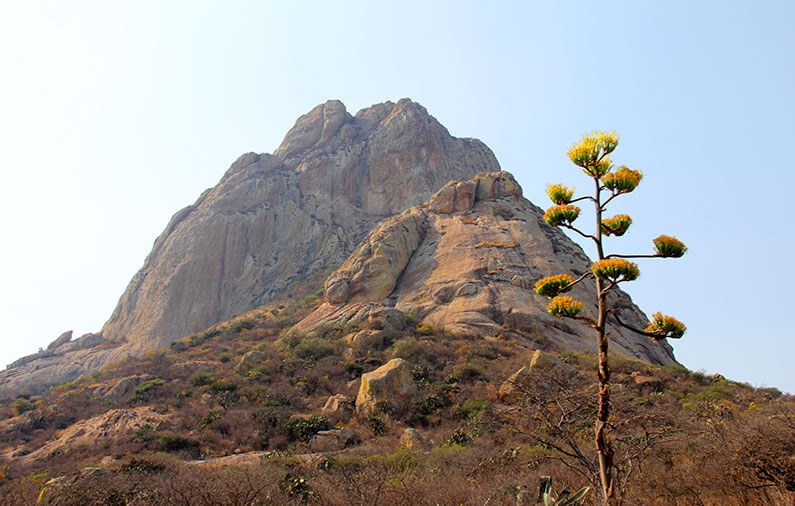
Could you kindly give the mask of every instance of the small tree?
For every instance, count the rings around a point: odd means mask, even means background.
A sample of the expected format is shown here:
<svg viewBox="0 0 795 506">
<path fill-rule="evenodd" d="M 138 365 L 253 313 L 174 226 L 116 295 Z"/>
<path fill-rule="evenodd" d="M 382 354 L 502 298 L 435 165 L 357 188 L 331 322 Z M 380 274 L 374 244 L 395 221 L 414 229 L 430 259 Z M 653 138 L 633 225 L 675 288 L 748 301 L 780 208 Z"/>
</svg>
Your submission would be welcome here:
<svg viewBox="0 0 795 506">
<path fill-rule="evenodd" d="M 681 257 L 687 249 L 683 243 L 674 237 L 662 235 L 654 239 L 655 253 L 637 255 L 605 254 L 603 237 L 624 235 L 632 223 L 631 217 L 622 213 L 604 218 L 607 206 L 617 197 L 634 191 L 643 177 L 641 172 L 624 166 L 615 167 L 608 156 L 618 146 L 618 138 L 615 132 L 595 132 L 586 136 L 569 150 L 568 155 L 571 161 L 594 181 L 594 194 L 575 198 L 574 189 L 559 183 L 547 186 L 547 194 L 555 205 L 548 209 L 544 215 L 545 222 L 551 226 L 569 229 L 594 242 L 598 260 L 593 263 L 590 271 L 575 279 L 569 273 L 542 278 L 535 286 L 536 293 L 552 298 L 547 309 L 552 316 L 571 318 L 587 322 L 597 331 L 599 399 L 595 429 L 595 440 L 599 458 L 600 478 L 605 503 L 614 502 L 613 476 L 613 451 L 606 435 L 610 411 L 610 370 L 608 360 L 608 319 L 612 319 L 616 324 L 656 340 L 682 337 L 686 329 L 685 325 L 671 316 L 655 313 L 646 328 L 642 330 L 627 325 L 619 317 L 617 308 L 610 308 L 607 296 L 619 283 L 635 280 L 639 275 L 638 266 L 627 258 L 670 258 Z M 563 293 L 587 279 L 594 279 L 598 306 L 596 318 L 582 314 L 583 303 Z M 581 210 L 574 202 L 591 201 L 594 205 L 596 222 L 594 234 L 587 234 L 573 225 Z"/>
</svg>

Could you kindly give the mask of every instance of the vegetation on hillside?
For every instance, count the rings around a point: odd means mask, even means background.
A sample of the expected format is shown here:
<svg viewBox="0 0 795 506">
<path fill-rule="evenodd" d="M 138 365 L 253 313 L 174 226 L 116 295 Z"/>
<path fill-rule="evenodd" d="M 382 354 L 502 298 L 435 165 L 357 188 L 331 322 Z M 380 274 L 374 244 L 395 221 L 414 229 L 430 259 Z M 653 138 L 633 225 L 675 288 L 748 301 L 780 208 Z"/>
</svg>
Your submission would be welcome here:
<svg viewBox="0 0 795 506">
<path fill-rule="evenodd" d="M 590 488 L 583 500 L 597 502 L 598 462 L 592 447 L 597 385 L 591 380 L 593 356 L 549 349 L 532 369 L 528 366 L 534 350 L 545 346 L 543 337 L 505 330 L 500 339 L 489 340 L 449 334 L 426 324 L 385 332 L 380 343 L 350 344 L 344 337 L 367 326 L 343 327 L 328 326 L 308 334 L 291 330 L 291 326 L 320 303 L 321 295 L 308 284 L 284 303 L 264 307 L 183 339 L 146 357 L 121 361 L 93 375 L 63 385 L 41 398 L 6 399 L 0 412 L 0 496 L 5 504 L 34 504 L 40 495 L 52 504 L 530 504 L 534 501 L 540 477 L 551 476 L 556 490 Z M 785 501 L 795 493 L 795 401 L 774 389 L 761 389 L 673 366 L 661 367 L 612 356 L 616 481 L 626 504 L 766 504 Z M 328 397 L 339 393 L 354 399 L 360 375 L 397 356 L 409 361 L 417 398 L 406 404 L 380 402 L 374 414 L 333 417 L 320 413 Z M 83 446 L 76 439 L 60 443 L 71 428 L 114 412 L 132 413 L 135 409 L 161 419 L 97 437 Z M 310 449 L 313 434 L 332 426 L 350 428 L 357 439 L 341 451 L 319 452 Z M 414 427 L 423 441 L 409 448 L 399 442 L 407 427 Z M 513 376 L 512 390 L 501 387 Z M 121 388 L 133 377 L 135 386 Z"/>
</svg>

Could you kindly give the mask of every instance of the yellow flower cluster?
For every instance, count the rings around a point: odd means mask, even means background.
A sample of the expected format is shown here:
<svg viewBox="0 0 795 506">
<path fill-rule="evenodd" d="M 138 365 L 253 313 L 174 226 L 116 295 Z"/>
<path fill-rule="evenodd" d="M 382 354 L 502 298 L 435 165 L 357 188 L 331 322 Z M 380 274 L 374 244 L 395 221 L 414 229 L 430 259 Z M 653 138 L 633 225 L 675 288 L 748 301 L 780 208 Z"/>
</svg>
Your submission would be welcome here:
<svg viewBox="0 0 795 506">
<path fill-rule="evenodd" d="M 582 311 L 583 307 L 583 303 L 569 296 L 555 296 L 547 307 L 547 310 L 550 315 L 557 317 L 574 317 Z"/>
<path fill-rule="evenodd" d="M 599 278 L 608 279 L 615 282 L 636 280 L 639 276 L 639 269 L 636 264 L 620 258 L 608 258 L 594 263 L 592 266 L 592 271 L 595 276 Z"/>
<path fill-rule="evenodd" d="M 576 165 L 582 167 L 585 173 L 594 177 L 600 177 L 608 172 L 610 168 L 610 163 L 606 156 L 616 148 L 618 143 L 618 137 L 615 132 L 601 132 L 597 131 L 585 136 L 569 150 L 568 155 L 571 161 Z"/>
<path fill-rule="evenodd" d="M 630 216 L 625 214 L 619 214 L 609 218 L 603 219 L 601 225 L 602 233 L 608 236 L 612 235 L 619 236 L 624 235 L 632 223 L 632 220 Z"/>
<path fill-rule="evenodd" d="M 672 236 L 661 235 L 653 240 L 655 247 L 655 252 L 658 256 L 668 258 L 678 258 L 684 255 L 687 250 L 687 248 L 683 242 Z"/>
<path fill-rule="evenodd" d="M 645 329 L 646 332 L 656 334 L 655 339 L 660 338 L 681 338 L 686 331 L 686 327 L 682 322 L 671 316 L 658 312 L 652 315 L 652 320 Z"/>
<path fill-rule="evenodd" d="M 564 205 L 569 203 L 573 197 L 574 189 L 561 184 L 551 184 L 546 187 L 547 194 L 552 201 L 557 205 Z"/>
<path fill-rule="evenodd" d="M 567 290 L 569 286 L 574 280 L 572 276 L 568 274 L 560 274 L 557 275 L 546 277 L 540 280 L 536 283 L 534 288 L 536 293 L 543 296 L 553 297 Z"/>
<path fill-rule="evenodd" d="M 554 227 L 563 224 L 570 224 L 579 217 L 580 208 L 576 206 L 568 204 L 563 205 L 557 205 L 550 208 L 546 211 L 543 217 L 544 221 L 549 225 Z"/>
<path fill-rule="evenodd" d="M 607 173 L 602 176 L 602 183 L 610 190 L 617 194 L 628 193 L 634 190 L 638 185 L 642 178 L 642 171 L 630 169 L 623 165 L 614 171 Z"/>
</svg>

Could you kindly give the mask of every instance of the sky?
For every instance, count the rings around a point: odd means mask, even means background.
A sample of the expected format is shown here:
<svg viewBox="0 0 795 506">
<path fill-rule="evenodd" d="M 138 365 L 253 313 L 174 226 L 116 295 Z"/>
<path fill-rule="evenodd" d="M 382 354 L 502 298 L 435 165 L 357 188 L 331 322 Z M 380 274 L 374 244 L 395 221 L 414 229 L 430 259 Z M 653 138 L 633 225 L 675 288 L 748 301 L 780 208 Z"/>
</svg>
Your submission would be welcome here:
<svg viewBox="0 0 795 506">
<path fill-rule="evenodd" d="M 0 1 L 0 234 L 0 367 L 44 347 L 67 329 L 78 335 L 99 331 L 171 216 L 216 183 L 240 153 L 274 151 L 297 118 L 328 99 L 341 99 L 351 114 L 372 104 L 408 97 L 424 105 L 454 136 L 479 138 L 493 150 L 503 169 L 513 173 L 532 202 L 546 208 L 545 184 L 559 182 L 588 189 L 588 180 L 565 157 L 570 145 L 592 130 L 615 130 L 622 138 L 612 160 L 643 171 L 643 181 L 635 193 L 615 201 L 609 212 L 631 214 L 635 222 L 626 237 L 608 242 L 609 252 L 650 253 L 651 239 L 662 233 L 679 237 L 690 247 L 683 259 L 640 261 L 641 278 L 623 287 L 648 314 L 659 311 L 674 315 L 689 326 L 684 339 L 672 342 L 677 359 L 689 369 L 795 393 L 794 358 L 795 215 L 790 194 L 795 188 L 795 108 L 795 1 L 680 1 L 413 1 L 134 1 Z"/>
</svg>

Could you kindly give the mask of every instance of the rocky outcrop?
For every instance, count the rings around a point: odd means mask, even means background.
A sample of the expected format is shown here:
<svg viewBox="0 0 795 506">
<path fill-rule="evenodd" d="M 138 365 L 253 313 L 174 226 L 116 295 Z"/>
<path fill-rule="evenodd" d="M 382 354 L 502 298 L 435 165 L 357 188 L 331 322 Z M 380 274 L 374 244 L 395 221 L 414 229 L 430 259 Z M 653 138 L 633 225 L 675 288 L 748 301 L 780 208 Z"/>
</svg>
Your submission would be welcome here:
<svg viewBox="0 0 795 506">
<path fill-rule="evenodd" d="M 204 193 L 195 204 L 176 214 L 154 246 L 141 271 L 134 277 L 101 334 L 112 341 L 126 341 L 126 347 L 134 351 L 153 349 L 270 300 L 293 283 L 318 270 L 340 264 L 375 223 L 423 201 L 451 179 L 467 178 L 483 170 L 492 170 L 499 165 L 487 147 L 478 141 L 453 138 L 424 108 L 408 100 L 370 107 L 351 117 L 339 101 L 331 101 L 302 116 L 273 155 L 250 153 L 239 157 L 216 187 Z"/>
<path fill-rule="evenodd" d="M 550 317 L 546 311 L 548 300 L 534 293 L 533 286 L 541 277 L 566 272 L 576 277 L 589 270 L 591 263 L 580 247 L 560 231 L 544 224 L 543 211 L 522 197 L 522 190 L 511 174 L 504 172 L 482 173 L 471 180 L 449 183 L 427 201 L 381 223 L 327 281 L 325 303 L 297 326 L 307 331 L 322 323 L 350 324 L 386 306 L 415 315 L 422 321 L 451 332 L 494 338 L 512 330 L 533 340 L 537 347 L 577 351 L 595 351 L 593 330 L 584 323 Z M 664 342 L 659 343 L 615 325 L 610 325 L 611 350 L 626 357 L 658 364 L 674 364 L 675 360 L 670 346 Z M 648 320 L 624 292 L 615 291 L 612 302 L 619 309 L 621 320 L 637 328 L 644 328 Z M 595 312 L 596 300 L 592 285 L 584 283 L 575 287 L 571 294 L 586 303 L 586 311 Z"/>
<path fill-rule="evenodd" d="M 337 394 L 329 397 L 321 410 L 321 415 L 329 419 L 332 423 L 347 422 L 352 416 L 354 409 L 353 403 L 351 401 L 348 397 L 342 394 Z"/>
<path fill-rule="evenodd" d="M 194 204 L 176 213 L 157 240 L 139 272 L 133 278 L 101 333 L 102 342 L 82 341 L 94 345 L 91 350 L 75 354 L 70 342 L 51 350 L 53 355 L 39 354 L 23 363 L 16 363 L 17 370 L 0 372 L 0 393 L 18 391 L 35 387 L 36 392 L 95 369 L 106 362 L 150 351 L 277 297 L 289 286 L 320 270 L 336 267 L 344 261 L 370 229 L 381 220 L 424 201 L 451 179 L 467 179 L 482 171 L 498 170 L 499 164 L 489 148 L 477 140 L 455 138 L 420 105 L 405 99 L 376 105 L 350 115 L 340 101 L 330 101 L 301 116 L 273 154 L 247 153 L 234 162 L 217 186 L 204 192 Z"/>
<path fill-rule="evenodd" d="M 416 386 L 412 381 L 408 362 L 399 358 L 395 358 L 375 370 L 362 375 L 360 386 L 356 401 L 356 410 L 358 414 L 364 416 L 372 414 L 376 411 L 376 404 L 380 401 L 384 401 L 390 404 L 393 409 L 399 409 L 407 404 L 412 398 L 416 392 Z"/>
<path fill-rule="evenodd" d="M 431 444 L 426 437 L 420 435 L 415 428 L 409 427 L 404 430 L 399 441 L 401 447 L 413 451 L 429 451 L 432 445 Z"/>
<path fill-rule="evenodd" d="M 19 457 L 19 462 L 26 462 L 46 459 L 53 454 L 70 452 L 95 446 L 99 444 L 106 444 L 112 440 L 118 440 L 129 437 L 133 437 L 135 431 L 145 426 L 156 427 L 161 423 L 168 420 L 168 416 L 156 412 L 149 406 L 129 409 L 114 409 L 95 417 L 75 423 L 62 431 L 57 438 L 49 441 L 40 448 L 26 455 Z"/>
<path fill-rule="evenodd" d="M 348 428 L 335 429 L 320 431 L 312 437 L 309 443 L 310 449 L 315 452 L 323 452 L 338 451 L 350 446 L 356 442 L 357 438 L 354 432 Z"/>
<path fill-rule="evenodd" d="M 47 350 L 53 350 L 71 341 L 73 333 L 74 331 L 70 330 L 63 333 L 57 338 L 47 346 Z"/>
</svg>

